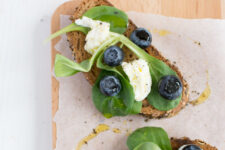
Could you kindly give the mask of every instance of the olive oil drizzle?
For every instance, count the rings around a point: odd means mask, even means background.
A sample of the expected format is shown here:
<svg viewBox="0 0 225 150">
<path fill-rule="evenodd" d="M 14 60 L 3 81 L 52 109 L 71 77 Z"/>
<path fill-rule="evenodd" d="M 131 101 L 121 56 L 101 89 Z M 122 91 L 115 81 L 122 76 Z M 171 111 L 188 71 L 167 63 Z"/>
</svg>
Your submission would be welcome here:
<svg viewBox="0 0 225 150">
<path fill-rule="evenodd" d="M 167 30 L 163 29 L 153 29 L 153 33 L 156 33 L 160 35 L 158 36 L 168 36 L 166 35 L 171 34 L 171 32 Z"/>
<path fill-rule="evenodd" d="M 115 133 L 121 133 L 121 130 L 118 128 L 113 128 L 112 132 L 113 131 Z"/>
<path fill-rule="evenodd" d="M 108 130 L 109 130 L 110 127 L 108 125 L 104 124 L 100 124 L 94 129 L 92 130 L 94 131 L 87 136 L 82 139 L 78 144 L 76 148 L 76 150 L 80 150 L 83 145 L 86 144 L 87 144 L 87 142 L 91 140 L 96 137 L 96 136 L 102 132 L 104 132 Z"/>
<path fill-rule="evenodd" d="M 170 34 L 171 34 L 173 33 L 169 31 L 164 29 L 159 29 L 156 28 L 152 29 L 147 29 L 151 32 L 157 34 L 160 36 L 166 36 Z"/>
<path fill-rule="evenodd" d="M 208 82 L 209 82 L 209 76 L 208 71 L 206 71 L 207 75 L 207 80 L 206 87 L 203 92 L 202 92 L 198 98 L 190 102 L 190 104 L 192 104 L 194 106 L 204 103 L 209 97 L 211 93 L 211 89 Z"/>
<path fill-rule="evenodd" d="M 211 90 L 209 85 L 207 82 L 207 85 L 205 89 L 200 95 L 198 98 L 190 102 L 193 106 L 194 106 L 204 103 L 209 97 L 211 93 Z"/>
</svg>

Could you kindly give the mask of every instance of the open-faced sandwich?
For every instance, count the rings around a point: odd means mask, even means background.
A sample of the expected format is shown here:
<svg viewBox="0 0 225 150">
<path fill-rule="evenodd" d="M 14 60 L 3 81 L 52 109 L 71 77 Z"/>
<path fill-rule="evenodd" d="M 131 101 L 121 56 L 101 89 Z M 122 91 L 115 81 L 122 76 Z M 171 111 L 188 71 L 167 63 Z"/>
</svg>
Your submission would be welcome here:
<svg viewBox="0 0 225 150">
<path fill-rule="evenodd" d="M 169 138 L 166 132 L 162 128 L 156 127 L 144 127 L 136 130 L 128 137 L 127 141 L 127 145 L 129 149 L 130 150 L 217 150 L 217 148 L 210 145 L 200 140 L 190 140 L 189 138 L 185 137 L 179 139 L 173 138 Z"/>
<path fill-rule="evenodd" d="M 55 60 L 55 75 L 58 77 L 71 76 L 79 72 L 83 72 L 89 82 L 93 86 L 92 95 L 93 101 L 97 109 L 107 118 L 115 116 L 125 116 L 131 114 L 141 114 L 150 118 L 154 118 L 171 117 L 178 113 L 188 102 L 188 86 L 177 67 L 171 64 L 169 60 L 163 57 L 158 50 L 151 45 L 152 40 L 152 36 L 150 32 L 143 28 L 137 28 L 135 24 L 130 20 L 124 12 L 114 7 L 106 0 L 83 0 L 79 7 L 75 8 L 74 14 L 71 18 L 72 24 L 51 35 L 49 39 L 51 39 L 62 34 L 67 33 L 68 40 L 74 55 L 76 62 L 69 59 L 61 55 L 57 54 Z"/>
</svg>

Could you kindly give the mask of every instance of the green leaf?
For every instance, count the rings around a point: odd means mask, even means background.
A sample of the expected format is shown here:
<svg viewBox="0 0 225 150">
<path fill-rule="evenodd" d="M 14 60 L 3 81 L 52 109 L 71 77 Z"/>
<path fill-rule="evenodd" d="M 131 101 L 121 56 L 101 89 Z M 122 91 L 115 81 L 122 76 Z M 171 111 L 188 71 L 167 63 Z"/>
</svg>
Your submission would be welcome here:
<svg viewBox="0 0 225 150">
<path fill-rule="evenodd" d="M 152 56 L 151 56 L 127 38 L 125 36 L 121 35 L 120 37 L 120 41 L 138 56 L 138 57 L 143 59 L 149 63 L 150 68 L 150 72 L 152 79 L 152 84 L 151 91 L 147 98 L 148 102 L 155 108 L 162 111 L 166 111 L 174 108 L 180 103 L 181 99 L 182 96 L 181 96 L 174 100 L 168 100 L 164 98 L 159 94 L 158 89 L 158 84 L 161 78 L 162 77 L 166 75 L 175 75 L 177 76 L 176 72 L 165 63 L 162 61 Z"/>
<path fill-rule="evenodd" d="M 145 142 L 138 145 L 138 146 L 133 149 L 134 150 L 161 150 L 160 147 L 155 144 L 151 142 Z"/>
<path fill-rule="evenodd" d="M 110 117 L 117 116 L 123 116 L 128 115 L 130 111 L 133 106 L 135 100 L 134 95 L 133 89 L 129 82 L 121 76 L 115 72 L 102 70 L 92 89 L 92 98 L 95 105 L 98 110 L 103 113 L 104 116 L 108 118 Z M 122 88 L 119 94 L 115 96 L 106 96 L 100 92 L 99 86 L 100 80 L 106 76 L 108 75 L 112 75 L 115 76 L 120 80 Z"/>
<path fill-rule="evenodd" d="M 72 76 L 73 75 L 79 72 L 89 72 L 93 65 L 96 60 L 103 50 L 110 44 L 115 42 L 116 38 L 117 37 L 112 37 L 112 38 L 101 45 L 96 51 L 93 56 L 89 59 L 85 60 L 79 64 L 61 55 L 57 54 L 55 60 L 55 73 L 56 77 Z"/>
<path fill-rule="evenodd" d="M 78 24 L 73 23 L 56 32 L 49 36 L 45 41 L 46 42 L 47 42 L 63 34 L 74 31 L 80 31 L 84 33 L 85 34 L 87 34 L 90 29 L 90 28 L 85 27 L 77 25 Z"/>
<path fill-rule="evenodd" d="M 118 70 L 116 67 L 111 67 L 103 63 L 103 58 L 104 52 L 102 52 L 99 56 L 97 60 L 97 63 L 96 64 L 99 69 L 103 69 L 103 70 L 115 72 L 121 76 L 124 77 L 122 73 L 119 71 Z"/>
<path fill-rule="evenodd" d="M 79 72 L 83 69 L 84 72 L 85 70 L 81 65 L 74 62 L 63 56 L 59 54 L 57 54 L 55 60 L 55 66 L 54 64 L 55 68 L 54 69 L 56 77 L 65 76 L 71 76 L 77 73 L 78 72 Z"/>
<path fill-rule="evenodd" d="M 145 142 L 151 142 L 157 145 L 163 150 L 172 150 L 172 149 L 171 145 L 170 140 L 167 134 L 162 128 L 156 127 L 144 127 L 136 130 L 128 137 L 127 141 L 127 145 L 129 148 L 129 150 L 134 150 L 134 148 L 135 148 L 141 144 Z"/>
<path fill-rule="evenodd" d="M 126 14 L 122 11 L 114 7 L 106 6 L 98 6 L 90 9 L 86 12 L 85 12 L 83 16 L 85 16 L 94 20 L 99 20 L 101 21 L 110 23 L 110 31 L 122 34 L 123 33 L 126 31 L 128 23 L 128 18 Z"/>
<path fill-rule="evenodd" d="M 159 94 L 158 89 L 158 84 L 161 78 L 166 75 L 177 75 L 170 67 L 163 62 L 155 58 L 151 61 L 150 66 L 150 70 L 152 78 L 152 89 L 150 93 L 147 98 L 148 102 L 155 108 L 162 111 L 166 111 L 174 108 L 179 104 L 181 100 L 181 96 L 180 96 L 174 100 L 168 100 L 164 98 Z"/>
<path fill-rule="evenodd" d="M 142 102 L 140 101 L 134 101 L 134 103 L 131 109 L 129 114 L 137 114 L 141 112 L 142 106 Z"/>
<path fill-rule="evenodd" d="M 116 97 L 108 97 L 104 99 L 102 99 L 102 111 L 103 115 L 107 118 L 110 118 L 114 116 L 126 116 L 128 113 L 126 106 L 124 104 L 121 99 L 119 99 Z"/>
</svg>

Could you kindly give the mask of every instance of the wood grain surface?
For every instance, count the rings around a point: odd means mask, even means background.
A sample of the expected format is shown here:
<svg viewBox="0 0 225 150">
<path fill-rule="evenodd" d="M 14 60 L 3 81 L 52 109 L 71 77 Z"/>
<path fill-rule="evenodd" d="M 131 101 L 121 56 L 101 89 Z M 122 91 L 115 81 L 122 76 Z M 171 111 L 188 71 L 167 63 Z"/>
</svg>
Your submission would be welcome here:
<svg viewBox="0 0 225 150">
<path fill-rule="evenodd" d="M 220 19 L 225 18 L 225 0 L 108 0 L 118 8 L 127 11 L 133 11 L 144 12 L 169 16 L 188 18 L 215 18 Z M 60 14 L 69 15 L 73 14 L 73 10 L 82 0 L 74 0 L 65 3 L 58 7 L 54 13 L 52 17 L 51 28 L 51 32 L 53 33 L 60 29 Z M 52 75 L 52 117 L 54 117 L 56 112 L 58 108 L 59 90 L 59 82 Z M 58 37 L 53 40 L 51 44 L 52 54 L 52 70 L 53 68 L 55 56 L 57 52 L 54 47 L 56 43 L 61 39 Z M 56 125 L 54 121 L 52 127 L 53 145 L 53 150 L 56 146 L 56 142 L 57 138 L 56 133 Z"/>
<path fill-rule="evenodd" d="M 224 17 L 224 9 L 225 5 L 224 0 L 129 0 L 129 4 L 127 0 L 111 0 L 111 2 L 117 6 L 117 7 L 126 11 L 132 11 L 145 12 L 164 15 L 166 16 L 170 16 L 188 18 L 222 18 L 223 15 Z"/>
</svg>

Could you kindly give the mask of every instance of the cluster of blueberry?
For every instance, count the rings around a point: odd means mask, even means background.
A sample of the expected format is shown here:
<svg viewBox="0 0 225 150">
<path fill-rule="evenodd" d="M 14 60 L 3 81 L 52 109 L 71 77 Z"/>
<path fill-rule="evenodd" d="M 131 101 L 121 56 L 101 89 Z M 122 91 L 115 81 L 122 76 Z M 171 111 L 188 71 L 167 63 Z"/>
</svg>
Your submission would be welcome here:
<svg viewBox="0 0 225 150">
<path fill-rule="evenodd" d="M 164 76 L 160 81 L 158 85 L 159 92 L 161 96 L 169 100 L 171 100 L 175 99 L 181 95 L 182 91 L 182 84 L 178 77 L 177 77 L 173 75 L 167 75 L 169 76 Z M 103 94 L 107 96 L 114 96 L 118 94 L 120 92 L 121 88 L 121 84 L 119 80 L 119 79 L 114 76 L 105 76 L 100 82 L 100 89 Z M 112 46 L 108 48 L 107 48 L 105 52 L 104 53 L 104 63 L 108 65 L 108 66 L 115 67 L 121 65 L 122 62 L 124 58 L 124 54 L 121 48 L 117 46 Z M 152 36 L 150 32 L 143 28 L 137 28 L 137 29 L 133 31 L 130 37 L 131 41 L 135 43 L 137 45 L 142 48 L 146 48 L 151 45 L 152 40 Z"/>
</svg>

